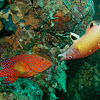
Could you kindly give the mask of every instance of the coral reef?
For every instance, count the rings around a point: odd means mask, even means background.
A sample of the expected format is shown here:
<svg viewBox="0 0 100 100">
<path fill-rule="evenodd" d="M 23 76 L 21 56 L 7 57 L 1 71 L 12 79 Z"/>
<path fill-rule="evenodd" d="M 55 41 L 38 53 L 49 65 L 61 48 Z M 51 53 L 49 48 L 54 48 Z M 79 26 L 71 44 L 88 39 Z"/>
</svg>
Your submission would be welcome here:
<svg viewBox="0 0 100 100">
<path fill-rule="evenodd" d="M 66 76 L 65 72 L 67 69 L 67 67 L 64 61 L 62 62 L 58 62 L 57 60 L 58 64 L 57 66 L 53 66 L 48 69 L 42 73 L 39 74 L 34 77 L 34 79 L 32 78 L 33 81 L 37 82 L 37 83 L 46 94 L 48 96 L 44 96 L 44 100 L 56 100 L 58 97 L 54 94 L 56 93 L 56 89 L 60 91 L 64 90 L 63 91 L 65 94 L 67 92 L 66 87 Z"/>
<path fill-rule="evenodd" d="M 1 9 L 3 5 L 5 0 L 0 0 L 0 7 Z"/>
<path fill-rule="evenodd" d="M 94 6 L 95 4 L 94 8 L 96 13 L 95 14 L 93 18 L 93 19 L 98 20 L 100 19 L 99 15 L 100 17 L 100 9 L 99 11 L 100 7 L 100 1 L 98 0 L 93 0 L 94 2 Z"/>
<path fill-rule="evenodd" d="M 100 55 L 99 57 L 100 50 L 99 50 L 92 55 L 84 59 L 73 61 L 66 62 L 68 63 L 66 65 L 70 67 L 66 72 L 67 76 L 66 84 L 67 90 L 68 92 L 65 94 L 61 94 L 60 98 L 58 99 L 61 100 L 74 100 L 72 99 L 78 100 L 76 99 L 80 100 L 84 100 L 86 99 L 91 100 L 91 99 L 95 100 L 99 100 L 100 96 L 100 73 L 99 69 L 100 70 L 99 66 L 100 62 Z M 98 60 L 93 60 L 96 59 Z"/>
<path fill-rule="evenodd" d="M 83 2 L 76 1 L 78 2 L 69 2 L 70 6 L 68 7 L 70 8 L 66 7 L 66 2 L 65 2 L 61 0 L 59 2 L 56 0 L 50 1 L 38 0 L 34 0 L 32 5 L 31 0 L 29 4 L 24 4 L 27 2 L 24 0 L 21 3 L 19 0 L 15 0 L 14 2 L 9 5 L 5 8 L 0 11 L 0 16 L 1 20 L 0 24 L 1 28 L 1 32 L 4 28 L 6 31 L 13 31 L 13 34 L 11 35 L 12 32 L 9 32 L 10 37 L 5 37 L 5 41 L 7 42 L 8 48 L 12 48 L 11 49 L 8 56 L 20 54 L 27 52 L 32 46 L 38 49 L 39 51 L 36 53 L 43 54 L 45 52 L 48 53 L 48 49 L 53 48 L 51 47 L 58 49 L 63 47 L 67 44 L 70 43 L 69 37 L 67 37 L 70 34 L 64 33 L 67 31 L 73 31 L 78 33 L 76 34 L 82 34 L 85 32 L 79 30 L 85 30 L 85 29 L 88 23 L 92 18 L 92 17 L 94 14 L 93 3 L 91 0 L 85 3 L 82 1 Z M 81 15 L 77 17 L 80 19 L 82 19 L 82 21 L 78 20 L 76 20 L 76 17 L 72 17 L 75 13 L 72 12 L 72 9 L 75 5 L 79 6 L 79 9 L 83 8 L 81 9 L 85 12 L 81 12 Z M 42 48 L 44 52 L 38 53 L 41 51 L 41 50 Z M 90 10 L 90 5 L 92 6 L 92 10 Z M 88 12 L 86 12 L 86 8 L 88 8 Z M 81 27 L 81 25 L 84 25 L 85 27 Z M 10 2 L 13 2 L 9 0 L 7 0 Z M 8 33 L 3 32 L 5 33 L 4 34 L 8 34 Z M 66 39 L 64 35 L 67 35 L 66 37 Z M 80 23 L 81 24 L 76 24 L 76 23 Z M 81 16 L 85 15 L 84 16 L 84 17 Z M 1 34 L 3 34 L 3 33 L 0 33 Z M 60 34 L 65 34 L 63 35 Z"/>
<path fill-rule="evenodd" d="M 24 79 L 19 79 L 15 82 L 11 84 L 7 85 L 5 85 L 1 83 L 0 84 L 0 91 L 1 95 L 0 100 L 1 98 L 1 97 L 5 99 L 3 100 L 8 100 L 6 99 L 13 100 L 42 100 L 43 92 L 42 91 L 36 83 L 28 79 L 26 79 L 22 78 Z M 2 79 L 3 78 L 0 78 L 0 82 Z"/>
<path fill-rule="evenodd" d="M 10 100 L 14 99 L 14 98 L 19 100 L 21 98 L 27 100 L 41 100 L 43 95 L 43 100 L 55 100 L 59 98 L 60 100 L 60 95 L 57 95 L 58 91 L 61 93 L 66 95 L 68 89 L 70 91 L 68 88 L 66 89 L 66 84 L 70 84 L 68 80 L 66 83 L 66 79 L 70 73 L 66 74 L 68 67 L 66 67 L 71 65 L 73 64 L 66 65 L 66 62 L 60 62 L 57 57 L 59 53 L 64 51 L 69 48 L 69 47 L 72 43 L 70 39 L 69 38 L 69 32 L 75 32 L 80 35 L 84 34 L 86 27 L 91 20 L 92 20 L 94 13 L 94 8 L 93 1 L 91 0 L 38 0 L 8 0 L 8 5 L 4 7 L 6 8 L 0 10 L 0 35 L 3 37 L 0 37 L 0 61 L 3 59 L 20 54 L 25 54 L 23 53 L 32 54 L 37 54 L 53 61 L 53 63 L 52 67 L 51 67 L 45 71 L 35 76 L 28 79 L 24 79 L 20 78 L 14 83 L 10 85 L 6 86 L 1 84 L 0 87 L 2 87 L 1 91 L 0 98 L 5 99 L 5 98 Z M 70 87 L 72 90 L 71 85 L 67 87 Z M 94 78 L 98 79 L 96 76 Z M 39 93 L 38 95 L 38 91 L 40 91 Z M 38 86 L 36 84 L 37 82 Z M 96 73 L 98 72 L 97 70 Z"/>
<path fill-rule="evenodd" d="M 69 93 L 66 97 L 71 98 L 69 99 L 76 98 L 80 98 L 80 100 L 83 100 L 88 98 L 90 100 L 94 97 L 95 100 L 99 100 L 100 96 L 100 83 L 99 85 L 100 79 L 100 75 L 99 75 L 100 73 L 98 73 L 99 69 L 98 71 L 99 63 L 94 66 L 90 66 L 92 65 L 90 64 L 86 62 L 85 62 L 79 71 L 81 71 L 76 73 L 78 74 L 76 74 L 74 79 L 72 81 L 68 87 Z M 72 94 L 73 92 L 73 96 Z"/>
</svg>

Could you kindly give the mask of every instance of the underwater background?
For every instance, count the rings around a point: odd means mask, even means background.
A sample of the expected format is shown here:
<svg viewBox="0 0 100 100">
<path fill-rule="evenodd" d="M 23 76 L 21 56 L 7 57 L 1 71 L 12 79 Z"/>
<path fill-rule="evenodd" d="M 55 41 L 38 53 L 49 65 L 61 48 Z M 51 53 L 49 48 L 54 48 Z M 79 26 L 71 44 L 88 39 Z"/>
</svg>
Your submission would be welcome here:
<svg viewBox="0 0 100 100">
<path fill-rule="evenodd" d="M 81 59 L 64 61 L 60 61 L 58 55 L 66 51 L 73 43 L 70 37 L 70 32 L 76 33 L 77 35 L 81 36 L 85 34 L 88 24 L 93 20 L 100 20 L 100 0 L 0 0 L 0 61 L 7 58 L 22 54 L 35 54 L 41 56 L 46 59 L 52 61 L 52 66 L 43 72 L 31 77 L 27 78 L 18 78 L 14 83 L 8 84 L 3 84 L 2 81 L 5 77 L 0 77 L 0 100 L 100 100 L 100 49 L 99 49 L 91 55 L 87 57 Z"/>
</svg>

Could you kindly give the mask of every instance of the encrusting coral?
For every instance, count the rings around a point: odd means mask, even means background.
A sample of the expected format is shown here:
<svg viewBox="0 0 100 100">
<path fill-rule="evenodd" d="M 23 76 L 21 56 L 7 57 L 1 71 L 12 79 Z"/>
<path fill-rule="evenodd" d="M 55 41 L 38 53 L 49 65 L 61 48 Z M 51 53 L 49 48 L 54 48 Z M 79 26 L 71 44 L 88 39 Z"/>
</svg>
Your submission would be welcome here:
<svg viewBox="0 0 100 100">
<path fill-rule="evenodd" d="M 42 95 L 44 100 L 55 100 L 59 98 L 56 94 L 56 91 L 63 91 L 63 93 L 67 93 L 66 84 L 67 84 L 66 79 L 67 77 L 66 72 L 68 67 L 66 66 L 66 62 L 62 61 L 61 63 L 58 59 L 57 56 L 60 52 L 64 51 L 63 47 L 68 48 L 69 45 L 70 47 L 71 41 L 68 36 L 70 31 L 77 32 L 77 34 L 83 34 L 87 25 L 90 21 L 92 18 L 94 14 L 93 4 L 92 0 L 85 0 L 84 2 L 81 0 L 81 2 L 78 0 L 32 0 L 21 0 L 23 1 L 17 0 L 8 0 L 9 5 L 5 7 L 6 8 L 0 10 L 0 27 L 0 34 L 2 34 L 2 38 L 0 38 L 0 56 L 1 54 L 0 60 L 13 56 L 27 53 L 28 54 L 37 54 L 44 57 L 45 58 L 51 60 L 53 63 L 52 67 L 51 67 L 45 71 L 35 76 L 28 79 L 21 79 L 23 78 L 18 79 L 15 83 L 11 84 L 8 89 L 12 89 L 9 94 L 6 89 L 6 85 L 2 84 L 1 85 L 2 88 L 1 93 L 0 97 L 2 94 L 6 93 L 6 98 L 9 98 L 9 100 L 13 99 L 12 95 L 17 99 L 23 98 L 23 100 L 27 97 L 27 100 L 38 100 L 42 100 Z M 35 87 L 37 93 L 36 93 L 31 89 L 34 89 Z M 76 14 L 77 14 L 81 14 L 77 18 Z M 14 87 L 16 88 L 17 85 L 18 87 L 17 89 L 12 88 Z M 38 89 L 40 92 L 39 96 L 38 94 Z M 36 88 L 39 86 L 41 88 Z M 38 85 L 35 85 L 36 82 Z M 68 1 L 68 4 L 67 2 L 63 1 Z M 76 9 L 78 12 L 76 13 Z M 16 93 L 13 92 L 15 91 Z M 34 96 L 31 95 L 36 95 Z"/>
</svg>

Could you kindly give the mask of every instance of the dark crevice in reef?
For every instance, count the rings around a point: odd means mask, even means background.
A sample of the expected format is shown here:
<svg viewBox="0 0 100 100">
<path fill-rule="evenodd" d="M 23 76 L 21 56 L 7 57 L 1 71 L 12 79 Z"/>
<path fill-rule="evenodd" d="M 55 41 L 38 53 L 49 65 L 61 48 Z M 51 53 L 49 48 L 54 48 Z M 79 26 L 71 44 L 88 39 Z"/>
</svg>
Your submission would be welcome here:
<svg viewBox="0 0 100 100">
<path fill-rule="evenodd" d="M 0 32 L 0 38 L 2 38 L 6 36 L 12 36 L 10 35 L 15 33 L 12 31 L 6 31 L 4 27 Z"/>
</svg>

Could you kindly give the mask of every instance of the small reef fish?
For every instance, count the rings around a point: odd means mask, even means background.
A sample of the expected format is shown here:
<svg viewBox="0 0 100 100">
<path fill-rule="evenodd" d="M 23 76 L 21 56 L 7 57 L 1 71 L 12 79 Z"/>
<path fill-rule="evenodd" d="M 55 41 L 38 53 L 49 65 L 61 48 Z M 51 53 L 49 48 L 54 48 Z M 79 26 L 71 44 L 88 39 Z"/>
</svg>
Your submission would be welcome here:
<svg viewBox="0 0 100 100">
<path fill-rule="evenodd" d="M 8 84 L 12 83 L 18 79 L 16 78 L 22 77 L 27 78 L 25 77 L 30 77 L 42 72 L 51 66 L 52 66 L 52 62 L 42 57 L 37 55 L 27 54 L 22 54 L 24 55 L 19 55 L 12 57 L 6 59 L 1 61 L 0 64 L 1 62 L 1 66 L 2 70 L 0 70 L 0 77 L 7 77 L 3 80 L 3 84 Z"/>
<path fill-rule="evenodd" d="M 77 34 L 73 33 L 71 33 L 70 37 L 73 36 L 74 36 L 78 39 L 74 40 L 71 38 L 73 41 L 74 42 L 71 46 L 67 51 L 63 53 L 58 55 L 58 57 L 63 57 L 59 60 L 62 60 L 60 61 L 65 60 L 78 59 L 86 57 L 92 54 L 97 50 L 100 48 L 100 21 L 91 21 L 86 30 L 86 32 L 80 39 Z"/>
</svg>

